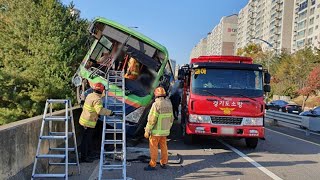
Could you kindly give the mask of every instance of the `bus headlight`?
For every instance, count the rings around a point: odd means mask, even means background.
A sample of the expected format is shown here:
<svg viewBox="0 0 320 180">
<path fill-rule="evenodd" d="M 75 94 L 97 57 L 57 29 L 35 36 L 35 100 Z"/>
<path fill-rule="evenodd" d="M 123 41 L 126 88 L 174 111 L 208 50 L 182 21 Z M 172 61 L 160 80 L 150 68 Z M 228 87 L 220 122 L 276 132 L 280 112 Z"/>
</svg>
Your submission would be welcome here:
<svg viewBox="0 0 320 180">
<path fill-rule="evenodd" d="M 262 126 L 263 124 L 263 118 L 255 118 L 245 117 L 244 119 L 243 117 L 242 124 L 243 125 L 247 125 L 258 126 Z"/>
<path fill-rule="evenodd" d="M 81 85 L 82 83 L 82 78 L 80 76 L 77 75 L 73 76 L 72 81 L 72 83 L 75 84 L 73 85 L 77 87 Z"/>
<path fill-rule="evenodd" d="M 211 123 L 211 117 L 209 116 L 204 115 L 200 115 L 190 114 L 189 117 L 189 122 L 194 123 Z"/>
</svg>

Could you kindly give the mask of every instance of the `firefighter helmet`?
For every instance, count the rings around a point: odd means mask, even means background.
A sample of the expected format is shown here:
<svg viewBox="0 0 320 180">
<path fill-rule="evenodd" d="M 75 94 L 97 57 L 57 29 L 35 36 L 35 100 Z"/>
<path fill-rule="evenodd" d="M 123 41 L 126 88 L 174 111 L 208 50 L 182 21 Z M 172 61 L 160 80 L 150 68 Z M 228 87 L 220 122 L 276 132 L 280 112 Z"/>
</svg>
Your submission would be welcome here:
<svg viewBox="0 0 320 180">
<path fill-rule="evenodd" d="M 162 87 L 157 87 L 154 92 L 154 95 L 157 97 L 161 97 L 166 96 L 166 92 L 164 88 Z"/>
<path fill-rule="evenodd" d="M 101 83 L 95 83 L 89 82 L 91 88 L 94 90 L 101 92 L 103 92 L 105 88 L 103 84 Z"/>
</svg>

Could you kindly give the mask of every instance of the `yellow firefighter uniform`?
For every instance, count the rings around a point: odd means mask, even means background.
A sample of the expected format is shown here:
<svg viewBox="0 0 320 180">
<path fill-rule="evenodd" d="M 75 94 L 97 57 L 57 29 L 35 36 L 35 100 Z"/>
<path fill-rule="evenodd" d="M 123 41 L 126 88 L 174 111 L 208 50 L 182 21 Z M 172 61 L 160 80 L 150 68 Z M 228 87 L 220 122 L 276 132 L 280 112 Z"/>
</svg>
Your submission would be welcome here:
<svg viewBox="0 0 320 180">
<path fill-rule="evenodd" d="M 161 152 L 161 158 L 160 163 L 161 167 L 162 167 L 168 163 L 168 151 L 167 144 L 166 140 L 168 135 L 170 134 L 170 130 L 173 123 L 173 118 L 174 120 L 172 106 L 171 102 L 163 97 L 158 97 L 153 104 L 149 113 L 148 118 L 148 122 L 145 129 L 146 133 L 145 134 L 146 139 L 149 135 L 150 132 L 149 143 L 150 153 L 151 159 L 149 163 L 149 166 L 153 168 L 157 165 L 156 164 L 158 153 L 158 146 L 160 146 Z"/>
<path fill-rule="evenodd" d="M 135 59 L 131 57 L 128 63 L 128 66 L 127 71 L 125 75 L 125 78 L 133 80 L 136 80 L 138 77 L 140 73 L 140 63 Z"/>
<path fill-rule="evenodd" d="M 103 107 L 101 99 L 102 95 L 95 92 L 88 94 L 84 103 L 83 110 L 81 114 L 79 123 L 84 127 L 95 128 L 98 119 L 98 115 L 109 115 L 113 112 L 112 111 L 104 108 Z"/>
</svg>

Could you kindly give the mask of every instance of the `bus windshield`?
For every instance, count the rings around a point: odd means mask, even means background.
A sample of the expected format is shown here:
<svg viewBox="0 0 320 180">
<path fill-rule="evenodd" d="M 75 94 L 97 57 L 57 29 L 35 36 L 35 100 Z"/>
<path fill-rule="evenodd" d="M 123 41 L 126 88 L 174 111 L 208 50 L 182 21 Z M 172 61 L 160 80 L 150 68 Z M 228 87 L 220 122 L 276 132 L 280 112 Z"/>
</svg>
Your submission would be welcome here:
<svg viewBox="0 0 320 180">
<path fill-rule="evenodd" d="M 154 47 L 130 34 L 124 32 L 120 30 L 105 24 L 98 23 L 96 26 L 94 35 L 97 42 L 87 59 L 84 60 L 84 67 L 91 72 L 94 72 L 92 76 L 99 76 L 104 78 L 108 75 L 105 74 L 108 68 L 119 71 L 125 71 L 126 86 L 127 94 L 133 94 L 137 96 L 142 97 L 149 95 L 152 91 L 152 86 L 157 78 L 160 68 L 165 61 L 165 57 L 163 53 L 159 51 Z M 112 59 L 116 60 L 111 64 L 110 63 Z"/>
<path fill-rule="evenodd" d="M 262 72 L 254 70 L 217 69 L 211 69 L 202 68 L 198 69 L 194 69 L 192 72 L 192 91 L 196 94 L 209 96 L 213 94 L 221 96 L 235 96 L 240 95 L 252 97 L 257 97 L 263 95 L 263 91 Z"/>
<path fill-rule="evenodd" d="M 77 98 L 79 103 L 84 100 L 83 92 L 89 91 L 90 87 L 88 82 L 97 83 L 101 83 L 107 86 L 108 84 L 108 72 L 115 71 L 121 71 L 124 73 L 125 83 L 126 115 L 135 112 L 140 115 L 144 108 L 148 106 L 152 101 L 154 89 L 159 86 L 165 87 L 167 91 L 171 89 L 165 84 L 170 84 L 171 77 L 173 77 L 172 68 L 169 68 L 169 57 L 167 49 L 163 46 L 150 38 L 132 29 L 118 23 L 114 21 L 103 18 L 98 18 L 94 20 L 89 28 L 89 32 L 93 40 L 90 49 L 84 58 L 72 80 L 77 89 Z M 120 86 L 114 85 L 110 89 L 120 89 Z M 134 116 L 132 122 L 139 120 L 139 116 Z"/>
</svg>

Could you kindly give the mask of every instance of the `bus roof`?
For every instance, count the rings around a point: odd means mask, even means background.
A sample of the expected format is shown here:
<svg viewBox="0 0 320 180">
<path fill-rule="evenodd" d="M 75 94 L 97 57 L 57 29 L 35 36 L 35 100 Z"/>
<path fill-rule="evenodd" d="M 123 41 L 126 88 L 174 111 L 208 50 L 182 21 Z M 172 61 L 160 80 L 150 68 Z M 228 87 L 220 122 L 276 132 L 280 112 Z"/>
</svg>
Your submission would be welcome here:
<svg viewBox="0 0 320 180">
<path fill-rule="evenodd" d="M 148 37 L 134 30 L 116 22 L 102 17 L 98 17 L 92 22 L 94 23 L 98 22 L 106 24 L 113 27 L 121 30 L 143 41 L 149 44 L 155 48 L 159 50 L 164 53 L 166 58 L 168 58 L 168 52 L 166 48 L 162 45 Z"/>
<path fill-rule="evenodd" d="M 239 63 L 252 64 L 253 62 L 252 58 L 248 57 L 236 56 L 222 56 L 218 55 L 220 56 L 200 56 L 197 58 L 193 58 L 190 63 L 206 62 L 211 62 L 230 63 Z"/>
</svg>

